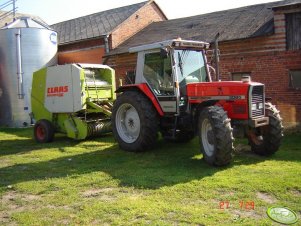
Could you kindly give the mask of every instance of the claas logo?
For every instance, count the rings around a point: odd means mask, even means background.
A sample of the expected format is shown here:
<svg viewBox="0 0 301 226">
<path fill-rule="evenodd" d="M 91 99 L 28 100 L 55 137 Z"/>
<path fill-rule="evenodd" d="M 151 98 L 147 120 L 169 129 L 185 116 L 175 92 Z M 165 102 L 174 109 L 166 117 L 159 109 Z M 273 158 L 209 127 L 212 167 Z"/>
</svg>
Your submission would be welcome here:
<svg viewBox="0 0 301 226">
<path fill-rule="evenodd" d="M 59 86 L 55 87 L 51 87 L 47 88 L 47 95 L 48 97 L 53 96 L 63 97 L 65 93 L 67 93 L 69 91 L 69 87 L 67 86 Z"/>
</svg>

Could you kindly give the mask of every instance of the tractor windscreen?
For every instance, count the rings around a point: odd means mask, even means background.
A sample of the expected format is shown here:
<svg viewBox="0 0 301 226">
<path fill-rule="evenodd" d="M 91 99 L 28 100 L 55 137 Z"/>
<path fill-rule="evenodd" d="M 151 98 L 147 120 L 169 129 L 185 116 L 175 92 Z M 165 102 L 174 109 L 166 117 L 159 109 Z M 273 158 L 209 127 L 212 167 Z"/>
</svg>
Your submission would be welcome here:
<svg viewBox="0 0 301 226">
<path fill-rule="evenodd" d="M 199 50 L 175 50 L 174 55 L 175 53 L 174 57 L 176 64 L 178 79 L 180 85 L 184 85 L 190 83 L 200 82 L 204 82 L 208 81 L 207 73 L 204 58 L 203 52 Z"/>
</svg>

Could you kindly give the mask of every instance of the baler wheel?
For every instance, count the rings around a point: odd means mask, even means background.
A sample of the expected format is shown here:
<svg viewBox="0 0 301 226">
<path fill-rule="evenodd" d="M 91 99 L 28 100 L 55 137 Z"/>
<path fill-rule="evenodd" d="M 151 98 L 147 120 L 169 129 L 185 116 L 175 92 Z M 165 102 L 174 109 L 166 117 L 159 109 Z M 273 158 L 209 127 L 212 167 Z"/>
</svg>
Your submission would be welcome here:
<svg viewBox="0 0 301 226">
<path fill-rule="evenodd" d="M 200 114 L 199 119 L 198 128 L 199 136 L 201 151 L 203 153 L 203 157 L 206 162 L 211 165 L 221 166 L 229 164 L 232 158 L 232 154 L 234 150 L 233 142 L 234 140 L 231 127 L 230 120 L 227 115 L 223 108 L 218 106 L 210 106 L 203 109 Z"/>
<path fill-rule="evenodd" d="M 279 112 L 276 108 L 275 106 L 268 102 L 265 105 L 265 112 L 267 117 L 269 117 L 269 125 L 263 126 L 253 130 L 249 131 L 248 135 L 249 143 L 251 147 L 252 151 L 260 155 L 267 156 L 274 154 L 279 148 L 280 147 L 283 136 L 283 130 L 282 119 L 280 116 Z"/>
<path fill-rule="evenodd" d="M 159 128 L 159 121 L 157 112 L 152 104 L 148 98 L 141 93 L 134 91 L 127 91 L 118 96 L 118 97 L 114 104 L 112 112 L 112 127 L 114 136 L 117 141 L 122 149 L 128 151 L 135 152 L 139 152 L 144 151 L 153 147 L 156 142 Z"/>
<path fill-rule="evenodd" d="M 41 143 L 45 143 L 52 142 L 54 137 L 54 129 L 50 121 L 43 119 L 37 122 L 34 127 L 34 137 L 37 142 Z"/>
</svg>

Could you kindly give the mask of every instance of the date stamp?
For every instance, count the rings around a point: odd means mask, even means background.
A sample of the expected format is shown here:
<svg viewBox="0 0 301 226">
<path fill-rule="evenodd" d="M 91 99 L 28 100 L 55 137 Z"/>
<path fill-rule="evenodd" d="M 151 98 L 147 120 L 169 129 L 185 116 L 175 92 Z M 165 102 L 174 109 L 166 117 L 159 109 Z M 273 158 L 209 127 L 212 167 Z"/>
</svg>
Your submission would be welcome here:
<svg viewBox="0 0 301 226">
<path fill-rule="evenodd" d="M 255 210 L 255 202 L 253 201 L 249 201 L 241 200 L 237 202 L 224 201 L 220 201 L 219 204 L 219 209 L 223 210 L 228 209 L 234 208 L 238 208 L 242 210 Z"/>
</svg>

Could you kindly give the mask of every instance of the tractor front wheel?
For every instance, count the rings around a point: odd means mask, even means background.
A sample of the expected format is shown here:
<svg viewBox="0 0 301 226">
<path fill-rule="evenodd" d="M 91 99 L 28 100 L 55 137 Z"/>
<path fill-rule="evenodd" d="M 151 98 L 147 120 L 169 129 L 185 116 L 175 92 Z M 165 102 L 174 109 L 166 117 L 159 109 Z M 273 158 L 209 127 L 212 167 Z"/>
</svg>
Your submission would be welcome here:
<svg viewBox="0 0 301 226">
<path fill-rule="evenodd" d="M 112 114 L 112 127 L 114 136 L 117 141 L 119 145 L 123 150 L 135 152 L 144 151 L 153 147 L 156 142 L 158 132 L 159 128 L 159 121 L 157 113 L 150 100 L 141 93 L 134 91 L 126 91 L 119 96 L 115 102 L 113 107 Z"/>
<path fill-rule="evenodd" d="M 267 117 L 269 117 L 269 125 L 263 126 L 249 131 L 248 134 L 249 143 L 251 146 L 252 151 L 260 155 L 267 156 L 271 155 L 276 152 L 279 148 L 280 147 L 283 135 L 283 130 L 282 119 L 280 116 L 279 112 L 276 108 L 276 107 L 269 102 L 265 104 L 265 112 Z"/>
<path fill-rule="evenodd" d="M 52 142 L 54 137 L 54 130 L 53 126 L 50 121 L 44 119 L 37 121 L 34 127 L 34 137 L 37 142 L 41 143 L 45 143 Z"/>
<path fill-rule="evenodd" d="M 234 140 L 231 127 L 230 120 L 225 112 L 222 107 L 216 106 L 210 106 L 203 109 L 200 114 L 199 119 L 198 128 L 199 136 L 201 151 L 203 155 L 204 160 L 211 165 L 221 166 L 226 165 L 230 163 L 232 159 L 232 154 L 234 150 L 233 142 Z"/>
</svg>

